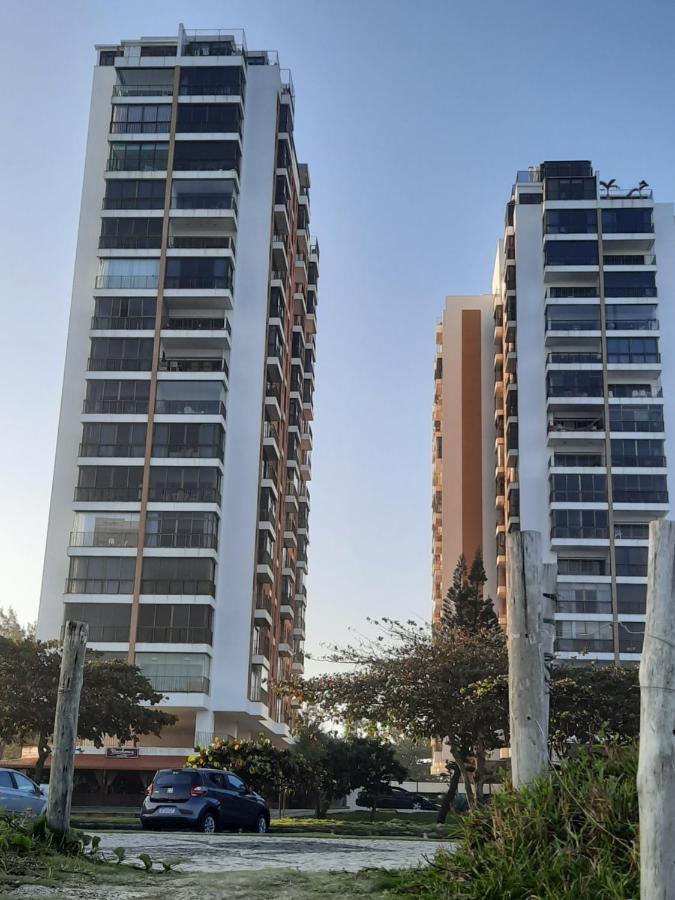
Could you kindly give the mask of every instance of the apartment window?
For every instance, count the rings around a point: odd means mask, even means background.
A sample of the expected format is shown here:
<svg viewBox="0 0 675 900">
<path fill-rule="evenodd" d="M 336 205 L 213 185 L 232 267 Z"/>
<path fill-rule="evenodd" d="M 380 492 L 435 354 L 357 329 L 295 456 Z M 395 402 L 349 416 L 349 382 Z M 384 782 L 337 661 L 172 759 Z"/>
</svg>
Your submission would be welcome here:
<svg viewBox="0 0 675 900">
<path fill-rule="evenodd" d="M 647 584 L 631 584 L 618 582 L 616 586 L 617 592 L 617 596 L 618 614 L 644 615 L 646 611 L 646 596 Z"/>
<path fill-rule="evenodd" d="M 544 230 L 546 234 L 581 234 L 597 232 L 597 217 L 595 209 L 589 208 L 587 209 L 565 209 L 549 210 L 545 213 L 544 224 Z"/>
<path fill-rule="evenodd" d="M 212 644 L 212 635 L 213 611 L 210 606 L 198 604 L 181 605 L 141 603 L 139 610 L 139 617 L 137 639 L 139 643 L 195 643 Z"/>
<path fill-rule="evenodd" d="M 83 412 L 88 413 L 134 413 L 142 414 L 147 413 L 150 382 L 146 380 L 110 380 L 96 379 L 87 381 L 87 389 Z"/>
<path fill-rule="evenodd" d="M 128 642 L 129 638 L 131 604 L 117 603 L 67 603 L 64 608 L 64 621 L 71 620 L 86 622 L 88 626 L 88 641 L 93 642 Z"/>
<path fill-rule="evenodd" d="M 114 180 L 106 181 L 106 192 L 103 204 L 104 209 L 160 209 L 164 208 L 165 192 L 165 181 L 157 179 L 145 180 L 140 179 L 122 180 Z"/>
<path fill-rule="evenodd" d="M 251 669 L 249 691 L 249 696 L 252 702 L 258 702 L 267 703 L 268 699 L 269 679 L 269 670 L 264 665 L 252 665 Z"/>
<path fill-rule="evenodd" d="M 162 104 L 114 104 L 111 128 L 111 133 L 133 133 L 137 132 L 152 133 L 162 133 L 169 132 L 172 107 L 170 103 Z"/>
<path fill-rule="evenodd" d="M 658 339 L 637 337 L 624 338 L 612 337 L 607 339 L 608 363 L 652 363 L 660 361 L 660 355 L 658 351 Z"/>
<path fill-rule="evenodd" d="M 258 563 L 264 565 L 273 566 L 275 551 L 275 541 L 267 531 L 260 531 L 258 537 L 258 550 L 257 555 Z"/>
<path fill-rule="evenodd" d="M 558 557 L 558 575 L 581 575 L 604 576 L 608 575 L 608 564 L 606 558 L 562 558 Z"/>
<path fill-rule="evenodd" d="M 133 466 L 79 466 L 78 471 L 78 481 L 75 493 L 75 501 L 111 501 L 136 502 L 140 500 L 140 496 L 143 473 L 143 467 L 139 465 Z"/>
<path fill-rule="evenodd" d="M 101 50 L 99 54 L 99 66 L 114 66 L 116 58 L 123 56 L 123 50 L 119 49 L 114 50 Z"/>
<path fill-rule="evenodd" d="M 238 143 L 233 141 L 190 141 L 182 140 L 176 142 L 174 158 L 174 171 L 220 170 L 225 171 L 230 170 L 239 171 L 241 151 Z"/>
<path fill-rule="evenodd" d="M 293 129 L 293 124 L 292 111 L 290 106 L 286 104 L 282 104 L 279 110 L 279 133 L 292 133 Z"/>
<path fill-rule="evenodd" d="M 92 328 L 99 329 L 154 330 L 156 301 L 154 297 L 97 297 L 95 301 L 95 309 L 92 321 Z"/>
<path fill-rule="evenodd" d="M 547 396 L 572 397 L 603 397 L 603 379 L 602 372 L 596 371 L 585 371 L 581 370 L 573 371 L 556 370 L 548 373 L 547 378 Z"/>
<path fill-rule="evenodd" d="M 558 650 L 563 651 L 613 652 L 613 630 L 611 622 L 575 620 L 569 621 L 557 621 L 556 626 L 557 637 L 556 646 Z"/>
<path fill-rule="evenodd" d="M 138 652 L 135 656 L 135 663 L 149 680 L 156 691 L 165 693 L 180 692 L 192 692 L 209 693 L 210 656 L 203 653 L 164 653 Z"/>
<path fill-rule="evenodd" d="M 598 304 L 567 304 L 563 305 L 548 305 L 546 311 L 546 324 L 547 330 L 575 331 L 582 330 L 600 330 L 600 309 Z"/>
<path fill-rule="evenodd" d="M 224 431 L 222 426 L 216 423 L 193 424 L 185 423 L 156 423 L 154 429 L 154 436 L 152 452 L 153 457 L 193 457 L 197 458 L 218 457 L 223 459 Z"/>
<path fill-rule="evenodd" d="M 614 503 L 653 503 L 664 504 L 668 502 L 668 496 L 666 475 L 632 474 L 615 474 L 612 477 L 613 497 Z"/>
<path fill-rule="evenodd" d="M 149 45 L 142 45 L 140 48 L 140 57 L 172 57 L 177 55 L 177 45 L 169 45 L 151 44 Z"/>
<path fill-rule="evenodd" d="M 145 557 L 143 561 L 141 592 L 145 594 L 167 594 L 206 595 L 215 596 L 215 561 L 209 558 L 159 557 Z"/>
<path fill-rule="evenodd" d="M 547 241 L 545 245 L 545 266 L 592 266 L 598 264 L 598 246 L 596 240 L 577 241 Z"/>
<path fill-rule="evenodd" d="M 122 457 L 144 457 L 147 423 L 131 422 L 86 422 L 83 426 L 82 440 L 79 450 L 79 456 Z"/>
<path fill-rule="evenodd" d="M 660 396 L 661 392 L 659 387 L 655 393 L 652 393 L 652 383 L 610 383 L 608 387 L 609 397 L 616 398 L 645 397 Z"/>
<path fill-rule="evenodd" d="M 245 95 L 245 78 L 243 68 L 234 66 L 206 67 L 187 66 L 181 68 L 180 89 L 180 95 L 210 96 L 227 95 Z"/>
<path fill-rule="evenodd" d="M 192 466 L 188 467 L 172 466 L 152 466 L 150 474 L 150 500 L 158 502 L 164 501 L 171 502 L 199 502 L 220 503 L 221 474 L 217 468 L 204 466 Z"/>
<path fill-rule="evenodd" d="M 569 583 L 559 582 L 557 586 L 557 611 L 561 613 L 576 613 L 595 614 L 612 613 L 611 585 L 607 584 L 601 584 Z"/>
<path fill-rule="evenodd" d="M 135 557 L 107 556 L 102 557 L 86 556 L 75 556 L 70 559 L 69 571 L 66 587 L 66 593 L 107 594 L 128 594 L 133 593 L 136 561 Z"/>
<path fill-rule="evenodd" d="M 615 551 L 616 576 L 641 577 L 647 577 L 648 552 L 648 547 L 616 546 Z"/>
<path fill-rule="evenodd" d="M 150 371 L 152 366 L 153 338 L 91 338 L 91 353 L 88 367 L 90 371 Z"/>
<path fill-rule="evenodd" d="M 605 271 L 604 279 L 605 296 L 609 298 L 614 297 L 657 297 L 657 292 L 654 272 L 617 272 Z"/>
<path fill-rule="evenodd" d="M 96 280 L 96 287 L 106 289 L 114 288 L 129 289 L 156 289 L 158 283 L 159 259 L 132 258 L 122 259 L 99 259 L 99 273 Z"/>
<path fill-rule="evenodd" d="M 156 412 L 160 414 L 173 414 L 190 415 L 219 414 L 225 417 L 225 392 L 221 383 L 213 381 L 200 382 L 196 381 L 159 381 L 157 387 Z"/>
<path fill-rule="evenodd" d="M 168 153 L 168 142 L 155 143 L 150 143 L 130 141 L 122 143 L 111 143 L 108 164 L 108 171 L 163 171 L 167 169 Z"/>
<path fill-rule="evenodd" d="M 644 637 L 645 622 L 619 622 L 618 626 L 619 638 L 619 652 L 626 653 L 637 654 L 642 652 Z"/>
<path fill-rule="evenodd" d="M 657 309 L 655 305 L 649 304 L 608 304 L 606 308 L 607 330 L 654 330 L 658 328 Z"/>
<path fill-rule="evenodd" d="M 101 233 L 99 241 L 99 247 L 105 249 L 128 249 L 143 249 L 148 248 L 157 249 L 161 247 L 162 227 L 162 219 L 158 217 L 150 218 L 134 218 L 130 217 L 118 218 L 103 217 L 101 221 Z"/>
<path fill-rule="evenodd" d="M 139 513 L 117 513 L 79 512 L 75 514 L 70 540 L 70 546 L 97 547 L 113 547 L 136 548 L 138 543 L 138 531 Z"/>
<path fill-rule="evenodd" d="M 519 205 L 536 205 L 541 204 L 543 199 L 543 195 L 539 192 L 533 193 L 524 192 L 520 193 L 518 199 Z"/>
<path fill-rule="evenodd" d="M 569 177 L 557 178 L 547 177 L 545 181 L 545 193 L 547 201 L 566 200 L 595 200 L 597 195 L 596 180 L 594 177 Z"/>
<path fill-rule="evenodd" d="M 561 539 L 568 538 L 586 538 L 599 539 L 608 538 L 608 513 L 604 510 L 561 510 L 557 509 L 552 511 L 552 537 Z"/>
<path fill-rule="evenodd" d="M 606 476 L 597 474 L 575 474 L 554 474 L 551 478 L 552 485 L 551 498 L 552 502 L 607 502 L 607 491 Z"/>
<path fill-rule="evenodd" d="M 239 105 L 222 103 L 214 104 L 202 104 L 191 103 L 179 105 L 176 131 L 180 133 L 199 132 L 206 132 L 241 133 L 241 111 Z"/>
<path fill-rule="evenodd" d="M 204 548 L 216 549 L 219 524 L 219 519 L 216 513 L 195 513 L 148 512 L 146 526 L 145 543 L 147 547 Z"/>
<path fill-rule="evenodd" d="M 665 466 L 664 441 L 655 439 L 637 439 L 624 438 L 611 440 L 612 460 L 612 466 L 659 467 Z"/>
<path fill-rule="evenodd" d="M 602 228 L 605 233 L 653 233 L 652 212 L 651 208 L 613 208 L 602 210 Z"/>
<path fill-rule="evenodd" d="M 625 404 L 616 405 L 612 404 L 609 409 L 610 415 L 610 432 L 664 432 L 663 409 L 662 405 L 638 405 L 632 406 Z"/>
<path fill-rule="evenodd" d="M 604 465 L 604 457 L 600 451 L 595 453 L 555 453 L 554 458 L 553 465 L 557 467 L 598 467 Z"/>
<path fill-rule="evenodd" d="M 237 210 L 237 194 L 235 182 L 230 179 L 181 179 L 173 179 L 171 204 L 172 208 L 181 209 L 230 209 Z"/>
<path fill-rule="evenodd" d="M 208 257 L 180 258 L 175 257 L 167 259 L 166 265 L 165 288 L 224 289 L 232 287 L 232 264 L 229 259 Z"/>
</svg>

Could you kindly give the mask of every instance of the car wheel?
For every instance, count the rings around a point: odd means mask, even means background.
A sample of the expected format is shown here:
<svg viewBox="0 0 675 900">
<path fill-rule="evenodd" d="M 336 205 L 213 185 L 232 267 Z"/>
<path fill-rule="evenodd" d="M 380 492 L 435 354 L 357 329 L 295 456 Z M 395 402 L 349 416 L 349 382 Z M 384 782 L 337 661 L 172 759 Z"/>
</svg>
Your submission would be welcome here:
<svg viewBox="0 0 675 900">
<path fill-rule="evenodd" d="M 255 822 L 254 831 L 260 834 L 266 834 L 269 830 L 269 824 L 266 816 L 261 814 L 257 818 Z"/>
<path fill-rule="evenodd" d="M 198 827 L 201 832 L 211 834 L 216 832 L 217 828 L 216 816 L 211 812 L 206 812 L 200 819 Z"/>
<path fill-rule="evenodd" d="M 422 803 L 419 801 L 414 801 L 412 805 L 412 810 L 422 810 Z"/>
</svg>

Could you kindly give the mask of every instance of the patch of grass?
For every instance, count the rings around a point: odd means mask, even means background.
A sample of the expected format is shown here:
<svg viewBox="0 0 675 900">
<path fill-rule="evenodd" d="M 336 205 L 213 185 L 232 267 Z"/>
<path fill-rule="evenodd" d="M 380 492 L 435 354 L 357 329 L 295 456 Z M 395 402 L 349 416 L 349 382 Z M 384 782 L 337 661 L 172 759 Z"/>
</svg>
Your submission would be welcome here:
<svg viewBox="0 0 675 900">
<path fill-rule="evenodd" d="M 406 822 L 419 824 L 436 823 L 437 811 L 414 811 L 409 812 L 390 810 L 376 810 L 375 822 L 389 821 Z M 370 822 L 370 810 L 343 810 L 335 812 L 329 812 L 326 817 L 351 822 Z M 447 818 L 448 823 L 455 817 L 451 814 Z"/>
<path fill-rule="evenodd" d="M 439 825 L 434 822 L 422 823 L 414 821 L 414 816 L 404 819 L 393 818 L 383 821 L 370 822 L 358 820 L 345 820 L 331 817 L 326 819 L 302 818 L 272 819 L 271 826 L 271 834 L 320 834 L 341 836 L 345 835 L 371 837 L 408 837 L 442 839 L 453 839 L 459 836 L 459 827 L 457 821 L 453 820 L 443 825 Z"/>
<path fill-rule="evenodd" d="M 520 792 L 509 789 L 495 796 L 492 805 L 469 814 L 462 820 L 462 842 L 457 853 L 439 852 L 431 866 L 382 876 L 379 886 L 392 894 L 443 900 L 573 900 L 596 897 L 606 900 L 632 900 L 639 896 L 638 810 L 636 785 L 637 747 L 611 746 L 584 752 Z"/>
</svg>

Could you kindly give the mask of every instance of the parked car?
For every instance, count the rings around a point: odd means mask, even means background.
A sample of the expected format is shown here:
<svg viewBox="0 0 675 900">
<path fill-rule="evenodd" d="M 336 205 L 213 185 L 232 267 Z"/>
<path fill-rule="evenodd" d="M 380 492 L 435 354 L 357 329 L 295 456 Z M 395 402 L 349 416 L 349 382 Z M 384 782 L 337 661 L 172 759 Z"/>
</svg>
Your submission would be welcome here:
<svg viewBox="0 0 675 900">
<path fill-rule="evenodd" d="M 402 788 L 391 787 L 382 793 L 377 795 L 375 805 L 379 809 L 439 810 L 439 804 L 419 794 L 410 792 Z M 356 796 L 356 806 L 371 808 L 373 804 L 371 796 L 363 791 Z"/>
<path fill-rule="evenodd" d="M 264 833 L 269 830 L 270 816 L 269 808 L 263 797 L 249 789 L 243 780 L 236 775 L 222 770 L 205 769 L 172 769 L 158 770 L 143 802 L 140 818 L 142 829 L 159 829 L 165 827 L 193 828 L 208 833 L 224 828 L 244 829 Z"/>
<path fill-rule="evenodd" d="M 46 793 L 31 779 L 22 773 L 11 769 L 0 768 L 0 808 L 6 812 L 19 813 L 29 812 L 37 816 L 41 815 L 45 812 L 47 803 Z"/>
</svg>

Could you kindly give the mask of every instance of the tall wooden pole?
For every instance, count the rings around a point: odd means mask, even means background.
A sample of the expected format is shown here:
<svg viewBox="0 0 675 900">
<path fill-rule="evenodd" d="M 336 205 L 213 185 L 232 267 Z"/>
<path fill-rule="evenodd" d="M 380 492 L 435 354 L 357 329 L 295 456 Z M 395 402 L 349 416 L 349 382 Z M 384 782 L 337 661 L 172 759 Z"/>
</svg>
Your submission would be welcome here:
<svg viewBox="0 0 675 900">
<path fill-rule="evenodd" d="M 507 575 L 507 633 L 509 657 L 509 689 L 512 777 L 513 784 L 517 788 L 530 783 L 548 767 L 547 732 L 546 673 L 544 661 L 542 540 L 539 532 L 526 531 L 506 534 Z"/>
<path fill-rule="evenodd" d="M 69 831 L 73 783 L 75 750 L 80 698 L 83 679 L 83 671 L 88 632 L 88 624 L 68 620 L 65 625 L 58 693 L 55 717 L 53 747 L 47 811 L 47 821 L 49 828 L 61 836 Z"/>
<path fill-rule="evenodd" d="M 650 523 L 648 577 L 645 634 L 639 673 L 641 697 L 639 759 L 637 779 L 639 806 L 640 842 L 641 900 L 675 900 L 675 521 L 655 520 Z"/>
</svg>

